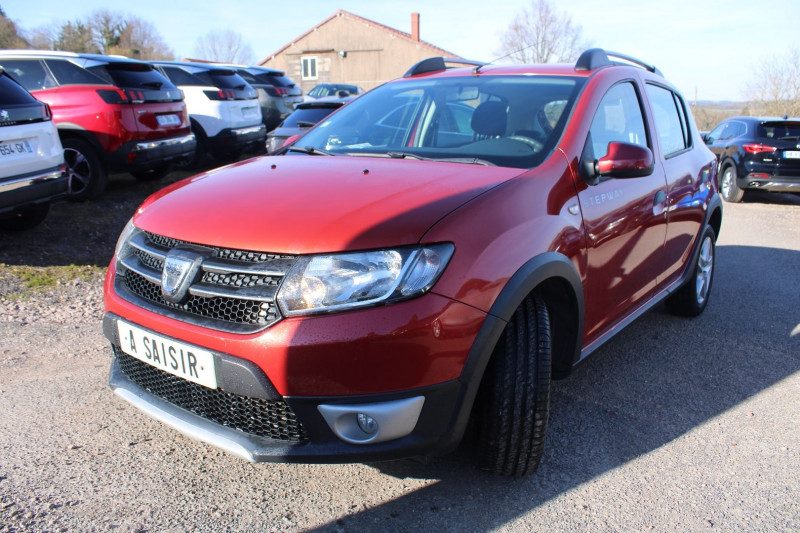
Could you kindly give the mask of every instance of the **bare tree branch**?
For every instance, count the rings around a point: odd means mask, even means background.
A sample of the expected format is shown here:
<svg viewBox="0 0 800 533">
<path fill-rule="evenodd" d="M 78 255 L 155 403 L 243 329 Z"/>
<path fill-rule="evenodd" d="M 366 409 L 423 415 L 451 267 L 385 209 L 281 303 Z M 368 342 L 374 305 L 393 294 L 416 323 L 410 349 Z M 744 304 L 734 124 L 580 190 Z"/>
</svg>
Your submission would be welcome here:
<svg viewBox="0 0 800 533">
<path fill-rule="evenodd" d="M 242 40 L 242 36 L 238 33 L 231 30 L 223 30 L 215 32 L 213 31 L 204 36 L 197 39 L 195 47 L 195 53 L 199 59 L 218 62 L 244 64 L 252 64 L 255 60 L 253 52 L 249 45 Z"/>
<path fill-rule="evenodd" d="M 574 25 L 567 13 L 558 13 L 551 8 L 548 0 L 531 0 L 530 5 L 515 16 L 501 40 L 501 50 L 511 62 L 522 63 L 573 62 L 588 45 L 581 41 L 582 27 Z"/>
<path fill-rule="evenodd" d="M 748 87 L 748 92 L 754 114 L 779 116 L 787 115 L 796 117 L 800 116 L 800 50 L 792 49 L 784 56 L 780 57 L 776 56 L 765 62 L 756 71 L 756 78 Z"/>
</svg>

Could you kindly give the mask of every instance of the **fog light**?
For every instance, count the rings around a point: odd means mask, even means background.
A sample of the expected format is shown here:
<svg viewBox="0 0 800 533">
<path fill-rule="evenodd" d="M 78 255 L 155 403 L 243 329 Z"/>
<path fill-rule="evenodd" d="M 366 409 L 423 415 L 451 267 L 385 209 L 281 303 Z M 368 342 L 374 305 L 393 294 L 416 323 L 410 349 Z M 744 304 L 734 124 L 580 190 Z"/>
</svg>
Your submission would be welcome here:
<svg viewBox="0 0 800 533">
<path fill-rule="evenodd" d="M 359 427 L 362 431 L 368 435 L 371 435 L 377 432 L 378 428 L 378 424 L 376 420 L 372 417 L 366 414 L 362 413 L 357 413 L 357 422 Z"/>
</svg>

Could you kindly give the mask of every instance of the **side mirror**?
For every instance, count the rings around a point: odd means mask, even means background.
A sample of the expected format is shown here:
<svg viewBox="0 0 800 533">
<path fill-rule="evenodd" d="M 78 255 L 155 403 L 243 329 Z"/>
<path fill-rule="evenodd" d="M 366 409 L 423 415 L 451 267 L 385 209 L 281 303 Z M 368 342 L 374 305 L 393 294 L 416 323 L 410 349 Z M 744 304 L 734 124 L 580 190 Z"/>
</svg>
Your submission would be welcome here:
<svg viewBox="0 0 800 533">
<path fill-rule="evenodd" d="M 654 172 L 654 157 L 652 152 L 649 148 L 633 144 L 621 142 L 609 142 L 607 154 L 594 163 L 596 175 L 620 178 L 635 178 L 649 176 Z"/>
</svg>

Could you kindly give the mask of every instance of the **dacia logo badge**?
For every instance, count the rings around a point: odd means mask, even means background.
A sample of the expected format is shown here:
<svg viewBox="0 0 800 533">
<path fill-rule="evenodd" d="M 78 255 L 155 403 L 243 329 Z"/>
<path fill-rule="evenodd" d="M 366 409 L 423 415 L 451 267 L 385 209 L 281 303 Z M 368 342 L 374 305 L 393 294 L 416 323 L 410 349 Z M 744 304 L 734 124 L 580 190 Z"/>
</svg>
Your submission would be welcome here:
<svg viewBox="0 0 800 533">
<path fill-rule="evenodd" d="M 180 304 L 186 300 L 189 289 L 196 280 L 202 267 L 203 255 L 197 251 L 190 249 L 176 247 L 167 254 L 164 263 L 161 288 L 162 295 L 169 303 Z"/>
<path fill-rule="evenodd" d="M 0 110 L 0 122 L 5 122 L 10 120 L 10 115 L 8 111 L 6 110 Z"/>
</svg>

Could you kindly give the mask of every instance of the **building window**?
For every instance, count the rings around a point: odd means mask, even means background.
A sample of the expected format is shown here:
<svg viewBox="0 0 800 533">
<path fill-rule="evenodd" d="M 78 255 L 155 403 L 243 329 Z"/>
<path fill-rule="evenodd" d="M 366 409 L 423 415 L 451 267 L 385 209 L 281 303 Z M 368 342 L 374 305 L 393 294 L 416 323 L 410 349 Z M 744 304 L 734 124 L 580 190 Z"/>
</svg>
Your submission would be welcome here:
<svg viewBox="0 0 800 533">
<path fill-rule="evenodd" d="M 317 69 L 317 56 L 307 56 L 302 58 L 302 79 L 307 80 L 314 80 L 318 78 Z"/>
</svg>

